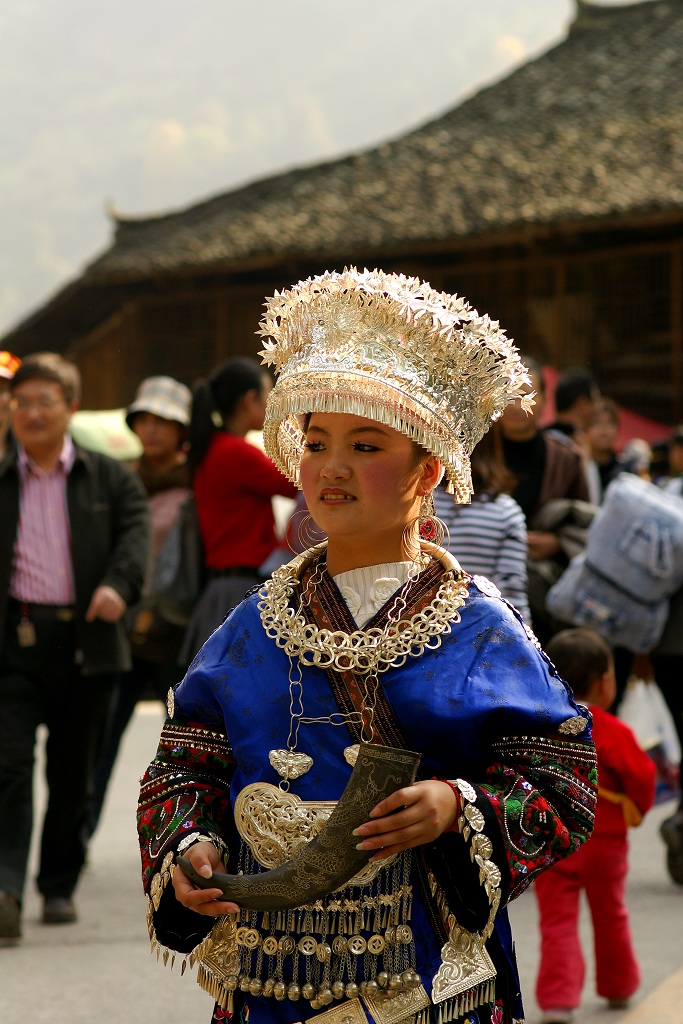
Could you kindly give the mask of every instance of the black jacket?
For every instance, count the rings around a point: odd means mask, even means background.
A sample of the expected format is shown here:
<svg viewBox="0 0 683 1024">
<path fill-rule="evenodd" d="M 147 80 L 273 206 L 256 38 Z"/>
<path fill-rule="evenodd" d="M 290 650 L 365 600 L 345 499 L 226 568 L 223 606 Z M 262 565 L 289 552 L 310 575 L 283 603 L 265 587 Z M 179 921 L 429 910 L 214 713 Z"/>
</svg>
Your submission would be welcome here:
<svg viewBox="0 0 683 1024">
<path fill-rule="evenodd" d="M 123 620 L 113 624 L 97 620 L 88 624 L 84 618 L 94 590 L 101 585 L 112 586 L 129 605 L 138 599 L 147 563 L 150 537 L 150 522 L 147 500 L 139 481 L 126 466 L 106 456 L 76 446 L 76 459 L 67 480 L 67 504 L 70 524 L 75 591 L 77 659 L 86 675 L 130 669 L 130 653 Z M 11 451 L 0 464 L 0 577 L 3 583 L 0 598 L 0 624 L 5 622 L 14 547 L 18 527 L 20 486 L 16 451 Z M 4 640 L 4 630 L 0 628 L 0 648 Z"/>
</svg>

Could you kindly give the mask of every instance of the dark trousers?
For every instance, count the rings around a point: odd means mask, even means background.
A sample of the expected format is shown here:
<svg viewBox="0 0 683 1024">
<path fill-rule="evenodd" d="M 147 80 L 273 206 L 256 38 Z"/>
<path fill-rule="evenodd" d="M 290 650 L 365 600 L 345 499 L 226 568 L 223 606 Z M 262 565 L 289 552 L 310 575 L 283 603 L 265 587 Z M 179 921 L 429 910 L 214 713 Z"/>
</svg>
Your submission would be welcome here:
<svg viewBox="0 0 683 1024">
<path fill-rule="evenodd" d="M 19 609 L 12 602 L 8 613 L 0 671 L 0 888 L 22 900 L 33 824 L 33 777 L 36 730 L 41 723 L 47 727 L 46 764 L 48 802 L 42 830 L 38 890 L 45 896 L 70 897 L 75 889 L 86 855 L 86 822 L 94 766 L 100 753 L 111 704 L 116 675 L 83 676 L 77 664 L 73 621 L 64 621 L 47 608 L 31 614 L 37 641 L 33 647 L 20 647 L 17 635 Z"/>
</svg>

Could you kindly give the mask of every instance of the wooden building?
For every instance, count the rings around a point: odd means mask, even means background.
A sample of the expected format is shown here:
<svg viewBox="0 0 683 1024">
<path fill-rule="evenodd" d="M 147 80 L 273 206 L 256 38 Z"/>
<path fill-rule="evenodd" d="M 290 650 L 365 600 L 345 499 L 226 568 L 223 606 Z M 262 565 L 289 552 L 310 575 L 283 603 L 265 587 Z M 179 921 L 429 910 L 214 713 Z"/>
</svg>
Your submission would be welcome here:
<svg viewBox="0 0 683 1024">
<path fill-rule="evenodd" d="M 683 0 L 654 0 L 634 5 L 605 7 L 578 0 L 576 14 L 565 41 L 432 122 L 392 142 L 349 157 L 271 177 L 172 214 L 142 219 L 116 217 L 113 245 L 82 274 L 3 339 L 2 345 L 22 354 L 47 347 L 70 353 L 83 370 L 85 402 L 93 408 L 128 403 L 141 377 L 163 371 L 190 383 L 228 355 L 258 351 L 257 328 L 264 296 L 309 275 L 353 264 L 419 275 L 438 288 L 457 292 L 499 320 L 523 352 L 560 367 L 589 364 L 606 393 L 638 412 L 671 422 L 683 419 Z"/>
</svg>

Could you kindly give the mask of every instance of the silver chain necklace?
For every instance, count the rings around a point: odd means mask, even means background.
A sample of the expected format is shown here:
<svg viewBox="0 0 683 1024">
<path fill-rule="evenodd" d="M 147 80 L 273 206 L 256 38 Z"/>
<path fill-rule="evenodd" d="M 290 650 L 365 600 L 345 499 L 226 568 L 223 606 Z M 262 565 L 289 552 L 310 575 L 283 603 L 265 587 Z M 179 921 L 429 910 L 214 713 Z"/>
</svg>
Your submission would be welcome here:
<svg viewBox="0 0 683 1024">
<path fill-rule="evenodd" d="M 288 788 L 290 780 L 305 774 L 313 764 L 312 757 L 297 750 L 300 724 L 328 724 L 340 726 L 354 722 L 360 725 L 363 742 L 371 742 L 374 736 L 374 717 L 378 686 L 378 675 L 392 667 L 401 667 L 409 657 L 418 657 L 427 649 L 433 650 L 441 646 L 442 638 L 459 619 L 459 611 L 468 596 L 467 578 L 455 559 L 445 550 L 423 542 L 420 547 L 422 555 L 438 559 L 446 569 L 433 600 L 423 609 L 404 621 L 399 618 L 406 608 L 406 592 L 422 570 L 418 562 L 394 600 L 383 628 L 358 629 L 350 633 L 330 630 L 307 622 L 303 614 L 326 567 L 322 558 L 327 546 L 324 542 L 276 570 L 260 591 L 259 611 L 264 630 L 287 655 L 289 660 L 290 728 L 286 749 L 270 750 L 269 761 L 282 777 L 281 788 Z M 362 693 L 362 710 L 321 717 L 307 717 L 304 713 L 302 668 L 311 666 L 343 672 L 350 671 L 357 677 Z M 315 560 L 319 561 L 303 592 L 297 610 L 291 608 L 290 599 L 304 571 Z M 345 751 L 346 760 L 353 764 L 356 744 Z"/>
</svg>

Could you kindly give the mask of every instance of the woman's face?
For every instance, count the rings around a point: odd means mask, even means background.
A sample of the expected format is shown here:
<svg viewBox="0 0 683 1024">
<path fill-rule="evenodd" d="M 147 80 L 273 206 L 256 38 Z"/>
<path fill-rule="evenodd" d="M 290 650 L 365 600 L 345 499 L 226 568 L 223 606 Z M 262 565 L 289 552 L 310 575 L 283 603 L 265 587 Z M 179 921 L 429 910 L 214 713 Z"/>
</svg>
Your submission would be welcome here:
<svg viewBox="0 0 683 1024">
<path fill-rule="evenodd" d="M 140 412 L 135 415 L 133 423 L 133 428 L 141 442 L 145 456 L 152 461 L 163 461 L 172 459 L 179 450 L 184 433 L 183 427 L 178 423 L 163 418 L 149 412 Z"/>
<path fill-rule="evenodd" d="M 398 560 L 406 556 L 400 552 L 404 528 L 418 516 L 422 497 L 431 490 L 438 480 L 440 465 L 433 456 L 418 458 L 418 451 L 409 438 L 395 430 L 369 419 L 349 414 L 313 413 L 310 418 L 300 470 L 302 486 L 311 517 L 327 533 L 331 546 L 336 542 L 352 545 L 356 551 L 374 555 L 370 561 L 361 555 L 358 565 Z"/>
</svg>

